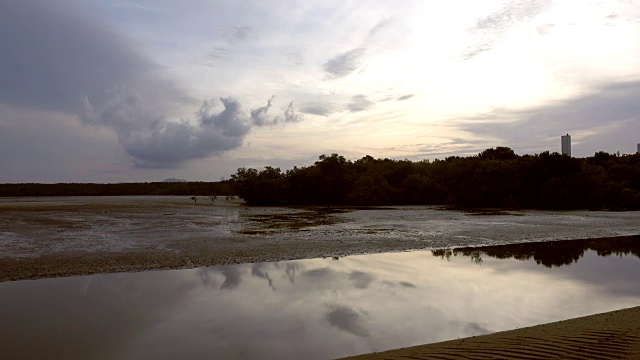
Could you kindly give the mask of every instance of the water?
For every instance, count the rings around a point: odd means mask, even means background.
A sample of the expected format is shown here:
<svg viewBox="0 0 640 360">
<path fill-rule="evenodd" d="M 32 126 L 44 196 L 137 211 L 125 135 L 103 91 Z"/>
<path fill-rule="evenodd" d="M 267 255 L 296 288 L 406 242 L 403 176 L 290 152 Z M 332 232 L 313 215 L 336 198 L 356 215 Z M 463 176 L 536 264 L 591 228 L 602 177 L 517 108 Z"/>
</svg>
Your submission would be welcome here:
<svg viewBox="0 0 640 360">
<path fill-rule="evenodd" d="M 563 246 L 535 244 L 449 251 L 423 251 L 206 267 L 196 269 L 112 274 L 0 283 L 0 357 L 12 359 L 46 358 L 51 359 L 204 359 L 217 358 L 240 359 L 325 359 L 477 335 L 634 306 L 640 304 L 640 240 L 635 237 L 624 240 L 563 242 Z"/>
</svg>

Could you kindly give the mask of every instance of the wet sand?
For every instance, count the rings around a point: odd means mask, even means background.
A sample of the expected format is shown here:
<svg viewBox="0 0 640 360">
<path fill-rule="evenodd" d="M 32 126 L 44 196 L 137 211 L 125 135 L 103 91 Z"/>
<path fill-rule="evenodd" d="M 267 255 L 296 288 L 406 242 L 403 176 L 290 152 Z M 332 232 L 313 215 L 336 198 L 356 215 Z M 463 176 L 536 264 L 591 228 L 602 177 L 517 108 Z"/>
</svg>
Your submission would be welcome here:
<svg viewBox="0 0 640 360">
<path fill-rule="evenodd" d="M 468 338 L 349 357 L 344 359 L 362 360 L 383 359 L 640 359 L 640 307 L 626 309 L 524 328 Z"/>
</svg>

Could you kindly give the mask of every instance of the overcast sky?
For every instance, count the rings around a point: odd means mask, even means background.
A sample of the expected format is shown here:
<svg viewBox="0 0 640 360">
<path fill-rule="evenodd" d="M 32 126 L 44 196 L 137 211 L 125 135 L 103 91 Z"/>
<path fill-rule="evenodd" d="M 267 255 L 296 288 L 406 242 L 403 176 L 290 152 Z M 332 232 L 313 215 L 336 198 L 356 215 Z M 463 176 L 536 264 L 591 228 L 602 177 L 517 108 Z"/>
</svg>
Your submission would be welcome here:
<svg viewBox="0 0 640 360">
<path fill-rule="evenodd" d="M 592 156 L 596 151 L 632 153 L 640 141 L 640 1 L 531 0 L 513 1 L 263 1 L 232 1 L 0 0 L 0 182 L 100 182 L 155 181 L 170 177 L 197 180 L 228 178 L 239 167 L 277 166 L 284 169 L 312 164 L 322 154 L 338 153 L 352 160 L 367 156 L 417 160 L 472 155 L 490 147 L 509 146 L 519 154 L 560 151 L 560 135 L 571 133 L 574 157 Z"/>
</svg>

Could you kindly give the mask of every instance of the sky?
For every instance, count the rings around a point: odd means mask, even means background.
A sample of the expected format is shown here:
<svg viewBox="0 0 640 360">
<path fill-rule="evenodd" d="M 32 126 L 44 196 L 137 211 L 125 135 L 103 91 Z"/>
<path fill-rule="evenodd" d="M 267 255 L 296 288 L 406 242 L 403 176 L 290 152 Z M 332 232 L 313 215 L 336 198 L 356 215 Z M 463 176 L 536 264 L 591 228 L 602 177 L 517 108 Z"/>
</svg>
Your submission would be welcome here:
<svg viewBox="0 0 640 360">
<path fill-rule="evenodd" d="M 572 135 L 572 156 L 587 157 L 598 151 L 633 153 L 640 142 L 640 1 L 631 0 L 399 1 L 238 1 L 0 0 L 0 183 L 115 182 L 159 181 L 168 177 L 199 181 L 215 181 L 229 177 L 240 167 L 261 168 L 268 165 L 286 169 L 313 164 L 321 154 L 337 153 L 352 161 L 364 157 L 418 160 L 475 155 L 487 148 L 506 145 L 520 155 L 560 151 L 560 135 Z"/>
</svg>

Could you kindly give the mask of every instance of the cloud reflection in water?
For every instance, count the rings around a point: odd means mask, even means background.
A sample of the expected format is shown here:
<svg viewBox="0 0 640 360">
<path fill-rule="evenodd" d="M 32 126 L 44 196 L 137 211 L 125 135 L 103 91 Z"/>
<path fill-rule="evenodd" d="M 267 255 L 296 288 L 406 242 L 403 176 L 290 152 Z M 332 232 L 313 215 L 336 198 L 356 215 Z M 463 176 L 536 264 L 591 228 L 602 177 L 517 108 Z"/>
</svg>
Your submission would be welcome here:
<svg viewBox="0 0 640 360">
<path fill-rule="evenodd" d="M 616 248 L 606 248 L 596 240 L 563 244 L 570 256 L 555 257 L 570 265 L 547 267 L 550 262 L 532 245 L 497 249 L 454 250 L 447 254 L 431 251 L 346 257 L 339 260 L 317 259 L 270 263 L 218 266 L 189 270 L 106 275 L 0 283 L 0 347 L 9 358 L 41 358 L 54 352 L 65 358 L 152 358 L 156 359 L 213 357 L 290 358 L 324 359 L 444 340 L 531 325 L 637 305 L 640 300 L 640 262 L 636 251 L 628 247 L 635 244 L 622 239 Z M 481 266 L 469 260 L 478 255 L 483 259 Z M 574 261 L 573 248 L 580 249 L 579 261 Z M 597 255 L 619 254 L 605 257 Z"/>
</svg>

